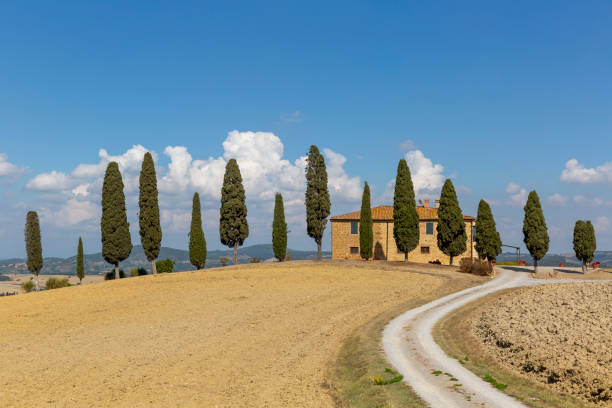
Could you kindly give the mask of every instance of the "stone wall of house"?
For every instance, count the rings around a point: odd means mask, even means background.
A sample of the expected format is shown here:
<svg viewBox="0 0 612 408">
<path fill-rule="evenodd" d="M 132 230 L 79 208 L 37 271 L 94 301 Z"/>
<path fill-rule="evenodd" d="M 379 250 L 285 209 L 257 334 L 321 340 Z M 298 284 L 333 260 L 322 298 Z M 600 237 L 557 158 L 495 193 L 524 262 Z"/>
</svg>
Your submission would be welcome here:
<svg viewBox="0 0 612 408">
<path fill-rule="evenodd" d="M 437 221 L 431 221 L 421 220 L 420 225 L 420 241 L 419 246 L 409 253 L 409 261 L 426 263 L 431 261 L 438 260 L 444 264 L 449 264 L 449 256 L 445 255 L 437 246 L 437 234 L 436 229 Z M 351 221 L 338 220 L 332 222 L 332 259 L 361 259 L 359 253 L 359 234 L 351 234 Z M 373 247 L 374 251 L 374 259 L 387 259 L 391 261 L 404 261 L 404 256 L 403 252 L 398 252 L 393 235 L 393 221 L 374 221 L 373 227 L 374 237 Z M 470 250 L 470 243 L 474 244 L 472 240 L 472 223 L 466 220 L 467 244 L 467 251 L 454 259 L 456 265 L 462 257 L 478 257 L 475 249 Z M 433 234 L 426 234 L 426 226 L 428 222 L 433 223 Z"/>
</svg>

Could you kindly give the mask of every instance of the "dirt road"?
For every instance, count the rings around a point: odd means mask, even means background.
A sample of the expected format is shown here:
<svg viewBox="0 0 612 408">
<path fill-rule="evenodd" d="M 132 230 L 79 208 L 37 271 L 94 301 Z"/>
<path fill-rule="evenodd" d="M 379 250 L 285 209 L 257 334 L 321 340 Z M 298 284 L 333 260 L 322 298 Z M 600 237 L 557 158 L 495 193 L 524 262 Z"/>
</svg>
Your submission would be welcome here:
<svg viewBox="0 0 612 408">
<path fill-rule="evenodd" d="M 473 407 L 525 407 L 522 404 L 498 390 L 462 366 L 458 361 L 447 356 L 432 338 L 431 331 L 436 322 L 445 315 L 462 306 L 485 295 L 505 288 L 572 281 L 551 279 L 543 280 L 530 278 L 528 273 L 497 268 L 501 272 L 495 279 L 479 287 L 471 288 L 439 299 L 405 313 L 392 320 L 385 329 L 383 335 L 383 346 L 389 360 L 407 382 L 432 408 Z M 449 381 L 451 376 L 458 381 Z"/>
<path fill-rule="evenodd" d="M 448 267 L 391 265 L 384 263 L 335 263 L 292 262 L 284 264 L 264 264 L 132 278 L 8 297 L 0 299 L 0 349 L 2 353 L 0 376 L 0 406 L 16 407 L 334 407 L 327 375 L 342 343 L 355 329 L 379 314 L 438 291 L 450 284 L 463 288 L 477 284 L 479 278 L 459 273 Z"/>
</svg>

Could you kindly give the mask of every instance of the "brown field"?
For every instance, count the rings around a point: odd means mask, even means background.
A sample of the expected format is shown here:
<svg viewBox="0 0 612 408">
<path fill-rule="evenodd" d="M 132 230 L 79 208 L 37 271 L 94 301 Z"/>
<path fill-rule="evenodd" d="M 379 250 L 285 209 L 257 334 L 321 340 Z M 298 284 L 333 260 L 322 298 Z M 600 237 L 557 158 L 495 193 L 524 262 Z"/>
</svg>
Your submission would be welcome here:
<svg viewBox="0 0 612 408">
<path fill-rule="evenodd" d="M 263 264 L 124 279 L 0 299 L 0 348 L 3 358 L 0 373 L 0 400 L 4 406 L 103 407 L 322 407 L 333 406 L 340 401 L 330 380 L 342 343 L 357 329 L 381 314 L 435 295 L 477 284 L 484 279 L 455 272 L 454 267 L 392 264 L 377 262 L 292 262 L 284 264 Z"/>
<path fill-rule="evenodd" d="M 480 308 L 471 321 L 472 333 L 483 345 L 487 352 L 516 374 L 545 385 L 559 394 L 572 396 L 594 406 L 612 406 L 612 282 L 593 282 L 586 284 L 575 283 L 549 285 L 513 290 Z"/>
</svg>

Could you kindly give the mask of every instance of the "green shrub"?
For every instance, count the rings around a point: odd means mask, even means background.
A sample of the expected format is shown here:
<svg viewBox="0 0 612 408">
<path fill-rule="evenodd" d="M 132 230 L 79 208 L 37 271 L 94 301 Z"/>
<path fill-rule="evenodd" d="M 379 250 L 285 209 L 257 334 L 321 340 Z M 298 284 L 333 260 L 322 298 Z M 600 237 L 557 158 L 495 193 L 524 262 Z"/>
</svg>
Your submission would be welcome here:
<svg viewBox="0 0 612 408">
<path fill-rule="evenodd" d="M 112 270 L 106 273 L 105 274 L 104 280 L 114 280 L 115 278 L 115 272 L 116 271 Z M 126 277 L 126 276 L 123 270 L 121 269 L 120 268 L 119 273 L 120 279 L 122 279 Z"/>
<path fill-rule="evenodd" d="M 293 256 L 290 252 L 288 252 L 285 257 L 285 261 L 291 261 Z"/>
<path fill-rule="evenodd" d="M 148 271 L 144 268 L 143 268 L 134 267 L 130 269 L 130 275 L 133 277 L 137 276 L 141 276 L 148 275 Z"/>
<path fill-rule="evenodd" d="M 71 285 L 68 278 L 64 278 L 60 279 L 52 277 L 46 281 L 46 289 L 53 289 L 71 286 Z"/>
<path fill-rule="evenodd" d="M 507 261 L 503 262 L 497 262 L 496 265 L 503 266 L 517 266 L 519 265 L 518 262 L 514 261 Z"/>
<path fill-rule="evenodd" d="M 222 267 L 226 266 L 229 262 L 231 260 L 227 257 L 221 256 L 223 257 L 220 257 L 219 261 Z"/>
<path fill-rule="evenodd" d="M 22 282 L 21 285 L 22 289 L 27 293 L 28 293 L 33 291 L 35 286 L 33 281 L 29 280 L 30 281 Z"/>
<path fill-rule="evenodd" d="M 173 272 L 175 262 L 170 259 L 166 259 L 162 260 L 156 261 L 157 272 L 160 273 L 169 273 Z"/>
<path fill-rule="evenodd" d="M 254 258 L 251 258 L 249 262 L 252 263 L 260 263 L 261 261 L 261 259 L 257 257 L 252 257 Z"/>
</svg>

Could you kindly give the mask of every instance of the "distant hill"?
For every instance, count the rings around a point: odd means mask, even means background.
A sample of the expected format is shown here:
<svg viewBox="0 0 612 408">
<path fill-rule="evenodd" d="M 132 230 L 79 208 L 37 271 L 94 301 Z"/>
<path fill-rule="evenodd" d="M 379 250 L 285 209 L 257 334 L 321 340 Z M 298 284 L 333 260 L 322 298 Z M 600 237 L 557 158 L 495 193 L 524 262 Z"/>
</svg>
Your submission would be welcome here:
<svg viewBox="0 0 612 408">
<path fill-rule="evenodd" d="M 44 258 L 43 267 L 41 274 L 74 274 L 76 267 L 76 256 L 66 258 L 58 258 L 54 257 Z M 255 257 L 265 261 L 273 258 L 272 246 L 267 244 L 261 244 L 239 248 L 238 255 L 238 263 L 247 263 Z M 158 259 L 172 259 L 175 263 L 175 271 L 182 271 L 194 269 L 189 260 L 189 255 L 188 251 L 166 247 L 162 247 Z M 120 264 L 120 268 L 127 272 L 131 267 L 143 267 L 150 271 L 150 263 L 146 258 L 142 246 L 134 246 L 129 258 Z M 111 270 L 112 266 L 103 260 L 101 253 L 84 255 L 86 274 L 96 274 Z M 13 258 L 0 261 L 0 274 L 21 273 L 29 273 L 24 259 Z M 208 251 L 206 267 L 216 267 L 221 266 L 220 257 L 232 258 L 234 250 L 220 250 Z M 288 249 L 288 253 L 292 254 L 292 260 L 316 259 L 316 251 L 304 251 Z M 331 252 L 323 252 L 323 258 L 330 258 Z"/>
<path fill-rule="evenodd" d="M 581 264 L 579 260 L 572 254 L 547 254 L 543 259 L 539 261 L 538 265 L 543 266 L 559 266 L 560 262 L 564 262 L 566 266 L 580 266 Z M 612 267 L 612 251 L 595 251 L 594 262 L 599 261 L 602 267 Z M 513 261 L 517 261 L 517 255 L 514 253 L 504 253 L 497 257 L 497 262 Z M 521 259 L 526 261 L 527 265 L 533 265 L 533 260 L 529 253 L 525 253 L 521 252 Z"/>
</svg>

